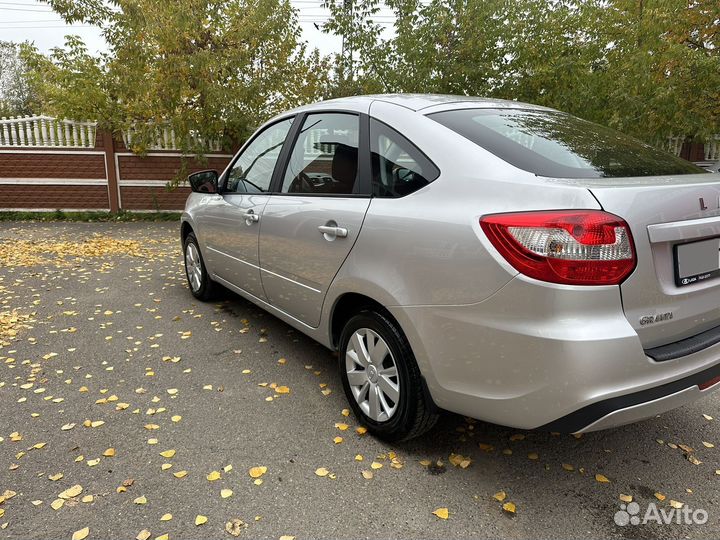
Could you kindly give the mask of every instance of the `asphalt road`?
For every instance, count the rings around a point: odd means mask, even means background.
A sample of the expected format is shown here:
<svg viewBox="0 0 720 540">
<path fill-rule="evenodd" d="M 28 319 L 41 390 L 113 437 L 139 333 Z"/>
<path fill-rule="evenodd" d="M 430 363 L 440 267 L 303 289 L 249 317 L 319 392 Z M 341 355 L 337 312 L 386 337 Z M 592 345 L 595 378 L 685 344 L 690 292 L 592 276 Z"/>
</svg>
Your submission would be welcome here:
<svg viewBox="0 0 720 540">
<path fill-rule="evenodd" d="M 175 224 L 5 224 L 0 224 L 0 309 L 0 380 L 0 497 L 6 489 L 17 493 L 0 504 L 0 538 L 68 538 L 88 526 L 88 538 L 134 538 L 144 529 L 153 538 L 231 538 L 224 525 L 233 518 L 243 520 L 240 538 L 459 538 L 482 537 L 535 538 L 717 538 L 720 534 L 720 469 L 717 450 L 702 443 L 720 444 L 720 396 L 716 395 L 646 422 L 580 437 L 513 430 L 446 414 L 431 433 L 408 443 L 389 445 L 356 432 L 357 422 L 341 413 L 347 405 L 336 372 L 336 356 L 278 320 L 229 292 L 217 303 L 199 304 L 186 289 Z M 617 526 L 613 521 L 623 495 L 631 495 L 644 514 L 650 502 L 669 513 L 671 500 L 708 512 L 707 524 L 656 524 Z M 63 506 L 53 510 L 60 493 L 79 484 L 82 493 L 65 495 Z M 248 472 L 251 467 L 267 467 L 258 486 Z M 466 469 L 449 461 L 453 452 L 471 460 Z M 449 509 L 447 521 L 431 513 L 440 507 Z M 502 509 L 507 502 L 515 503 L 515 514 Z M 274 392 L 272 384 L 289 388 L 288 393 Z M 503 490 L 507 496 L 501 503 L 493 496 Z M 318 468 L 327 468 L 328 476 L 317 476 Z M 373 478 L 365 479 L 361 471 L 373 471 Z M 208 520 L 196 526 L 198 514 Z M 172 458 L 159 454 L 174 449 Z M 19 320 L 7 319 L 13 310 Z"/>
</svg>

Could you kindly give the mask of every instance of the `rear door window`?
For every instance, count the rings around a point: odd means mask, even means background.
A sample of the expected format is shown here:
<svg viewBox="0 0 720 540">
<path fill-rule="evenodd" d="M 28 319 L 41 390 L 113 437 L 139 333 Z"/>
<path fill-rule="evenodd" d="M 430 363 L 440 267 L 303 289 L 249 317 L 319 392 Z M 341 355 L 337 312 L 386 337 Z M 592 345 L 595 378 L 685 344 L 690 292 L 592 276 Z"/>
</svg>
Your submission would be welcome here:
<svg viewBox="0 0 720 540">
<path fill-rule="evenodd" d="M 705 172 L 700 167 L 614 130 L 561 112 L 551 111 L 516 109 L 462 109 L 429 114 L 428 117 L 458 133 L 512 165 L 540 176 L 564 178 L 622 177 L 691 174 Z"/>
</svg>

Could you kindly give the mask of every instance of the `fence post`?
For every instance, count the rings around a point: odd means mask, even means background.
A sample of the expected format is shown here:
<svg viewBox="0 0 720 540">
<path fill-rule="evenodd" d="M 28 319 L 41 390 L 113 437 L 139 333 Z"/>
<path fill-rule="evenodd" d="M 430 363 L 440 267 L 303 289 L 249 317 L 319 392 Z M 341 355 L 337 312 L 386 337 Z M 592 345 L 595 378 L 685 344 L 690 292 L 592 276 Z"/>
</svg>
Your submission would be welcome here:
<svg viewBox="0 0 720 540">
<path fill-rule="evenodd" d="M 113 135 L 111 131 L 106 130 L 102 132 L 103 145 L 105 156 L 107 182 L 108 184 L 108 192 L 110 211 L 114 213 L 119 211 L 119 196 L 118 179 L 116 174 L 115 161 L 115 153 L 113 139 Z"/>
</svg>

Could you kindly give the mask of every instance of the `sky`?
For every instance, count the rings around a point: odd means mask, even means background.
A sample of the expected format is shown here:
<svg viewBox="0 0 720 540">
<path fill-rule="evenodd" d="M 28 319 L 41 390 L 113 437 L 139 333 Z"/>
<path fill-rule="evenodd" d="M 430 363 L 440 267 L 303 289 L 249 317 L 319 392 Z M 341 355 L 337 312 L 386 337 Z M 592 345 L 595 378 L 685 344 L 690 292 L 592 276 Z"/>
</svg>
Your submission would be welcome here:
<svg viewBox="0 0 720 540">
<path fill-rule="evenodd" d="M 64 36 L 70 34 L 79 35 L 93 53 L 106 50 L 106 46 L 98 28 L 79 24 L 70 26 L 65 24 L 59 16 L 53 12 L 47 4 L 34 0 L 0 0 L 0 40 L 17 42 L 28 41 L 34 42 L 41 51 L 46 52 L 65 43 Z M 317 47 L 322 54 L 340 53 L 341 42 L 338 37 L 325 34 L 316 28 L 315 24 L 319 25 L 329 17 L 329 10 L 322 8 L 322 0 L 291 0 L 292 4 L 300 10 L 300 22 L 303 32 L 303 37 L 309 44 L 311 48 Z M 376 20 L 389 27 L 393 19 L 390 9 L 383 8 Z"/>
</svg>

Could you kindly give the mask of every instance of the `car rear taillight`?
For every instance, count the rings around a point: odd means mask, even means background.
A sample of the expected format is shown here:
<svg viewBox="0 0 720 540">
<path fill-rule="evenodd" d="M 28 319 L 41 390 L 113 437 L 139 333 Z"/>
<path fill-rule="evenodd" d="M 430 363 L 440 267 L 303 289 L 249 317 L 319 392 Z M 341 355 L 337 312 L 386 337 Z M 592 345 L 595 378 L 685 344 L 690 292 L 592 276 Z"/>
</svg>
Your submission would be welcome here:
<svg viewBox="0 0 720 540">
<path fill-rule="evenodd" d="M 480 218 L 480 225 L 492 244 L 511 265 L 524 275 L 547 282 L 576 285 L 608 285 L 621 283 L 635 268 L 636 259 L 632 237 L 627 222 L 616 216 L 599 210 L 569 210 L 565 211 L 545 211 L 489 215 Z"/>
</svg>

